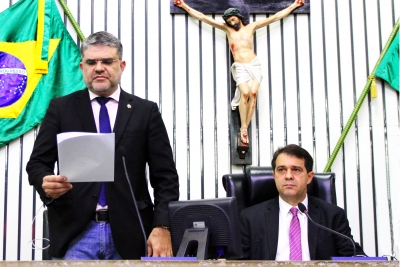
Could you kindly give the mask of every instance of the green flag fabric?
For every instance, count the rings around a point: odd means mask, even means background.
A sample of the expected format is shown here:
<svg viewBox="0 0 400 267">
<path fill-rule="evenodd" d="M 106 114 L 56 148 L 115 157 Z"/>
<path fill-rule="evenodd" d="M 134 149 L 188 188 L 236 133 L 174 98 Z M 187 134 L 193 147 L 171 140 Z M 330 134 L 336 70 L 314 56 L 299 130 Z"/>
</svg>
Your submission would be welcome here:
<svg viewBox="0 0 400 267">
<path fill-rule="evenodd" d="M 17 138 L 41 123 L 51 99 L 85 88 L 79 65 L 81 59 L 79 49 L 65 27 L 54 0 L 20 0 L 0 14 L 0 23 L 1 27 L 0 36 L 0 147 Z"/>
<path fill-rule="evenodd" d="M 399 40 L 400 36 L 398 32 L 389 47 L 387 51 L 377 69 L 375 73 L 375 77 L 376 76 L 383 79 L 392 87 L 398 91 L 400 91 L 399 84 L 399 66 L 400 62 L 399 57 Z"/>
</svg>

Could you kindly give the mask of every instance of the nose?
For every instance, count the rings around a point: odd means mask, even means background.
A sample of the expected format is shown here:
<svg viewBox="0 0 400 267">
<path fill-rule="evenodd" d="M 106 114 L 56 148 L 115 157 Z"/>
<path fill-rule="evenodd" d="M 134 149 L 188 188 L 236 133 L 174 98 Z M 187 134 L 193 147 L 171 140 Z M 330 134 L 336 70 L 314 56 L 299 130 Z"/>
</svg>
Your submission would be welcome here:
<svg viewBox="0 0 400 267">
<path fill-rule="evenodd" d="M 96 62 L 95 69 L 97 71 L 103 71 L 104 68 L 102 64 L 101 60 L 100 60 Z"/>
<path fill-rule="evenodd" d="M 286 179 L 288 180 L 292 180 L 293 179 L 293 175 L 291 170 L 289 169 L 288 169 L 285 174 L 286 175 Z"/>
</svg>

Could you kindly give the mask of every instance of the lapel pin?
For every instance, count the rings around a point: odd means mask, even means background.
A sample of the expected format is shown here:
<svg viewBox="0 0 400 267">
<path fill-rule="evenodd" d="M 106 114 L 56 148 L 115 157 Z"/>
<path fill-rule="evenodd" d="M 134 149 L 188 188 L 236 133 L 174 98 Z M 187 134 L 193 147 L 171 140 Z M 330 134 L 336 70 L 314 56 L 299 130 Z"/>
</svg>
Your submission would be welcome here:
<svg viewBox="0 0 400 267">
<path fill-rule="evenodd" d="M 127 108 L 131 108 L 131 105 L 129 104 L 127 104 Z"/>
</svg>

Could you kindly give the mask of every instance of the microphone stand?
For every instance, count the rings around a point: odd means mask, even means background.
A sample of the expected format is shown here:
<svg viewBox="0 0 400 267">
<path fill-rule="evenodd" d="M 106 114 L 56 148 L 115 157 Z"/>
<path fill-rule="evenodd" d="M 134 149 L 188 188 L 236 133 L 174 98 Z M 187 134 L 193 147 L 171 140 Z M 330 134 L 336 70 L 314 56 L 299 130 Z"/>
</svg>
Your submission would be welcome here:
<svg viewBox="0 0 400 267">
<path fill-rule="evenodd" d="M 137 215 L 139 219 L 140 226 L 144 237 L 145 253 L 145 257 L 147 257 L 148 256 L 147 241 L 146 235 L 141 217 L 138 209 L 137 204 L 134 193 L 132 187 L 127 170 L 125 159 L 125 157 L 126 156 L 122 155 L 123 164 L 127 181 L 128 181 L 129 186 L 133 200 L 134 205 Z"/>
<path fill-rule="evenodd" d="M 318 227 L 328 231 L 335 234 L 343 237 L 351 241 L 353 248 L 353 256 L 356 257 L 356 249 L 354 241 L 349 237 L 343 234 L 326 227 L 317 223 L 313 221 L 309 215 L 307 210 L 303 203 L 299 203 L 298 206 L 299 210 L 306 215 L 311 222 Z"/>
</svg>

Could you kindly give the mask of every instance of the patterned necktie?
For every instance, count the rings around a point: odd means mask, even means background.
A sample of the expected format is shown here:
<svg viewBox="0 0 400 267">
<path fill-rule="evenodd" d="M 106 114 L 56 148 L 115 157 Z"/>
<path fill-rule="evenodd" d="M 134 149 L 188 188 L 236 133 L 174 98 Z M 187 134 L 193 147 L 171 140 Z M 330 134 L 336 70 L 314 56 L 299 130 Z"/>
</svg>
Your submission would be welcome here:
<svg viewBox="0 0 400 267">
<path fill-rule="evenodd" d="M 290 260 L 302 260 L 301 236 L 301 232 L 299 220 L 297 215 L 298 209 L 295 207 L 291 207 L 290 211 L 293 215 L 290 225 L 289 237 L 290 247 Z"/>
<path fill-rule="evenodd" d="M 99 116 L 99 123 L 100 133 L 111 133 L 111 127 L 110 120 L 106 104 L 110 99 L 111 98 L 97 97 L 96 99 L 101 106 Z M 103 181 L 100 191 L 98 201 L 101 206 L 105 207 L 107 204 L 105 185 Z"/>
</svg>

